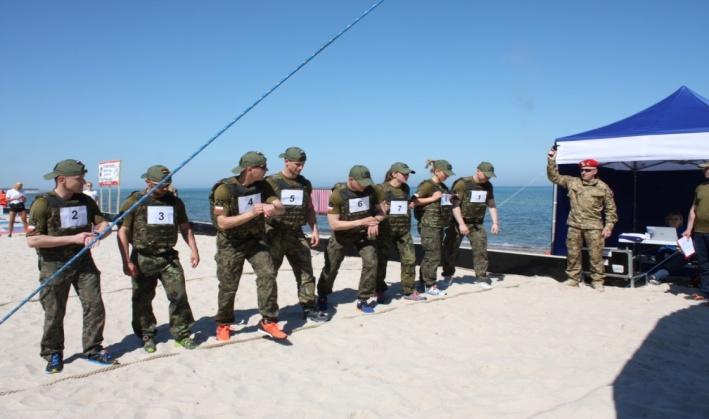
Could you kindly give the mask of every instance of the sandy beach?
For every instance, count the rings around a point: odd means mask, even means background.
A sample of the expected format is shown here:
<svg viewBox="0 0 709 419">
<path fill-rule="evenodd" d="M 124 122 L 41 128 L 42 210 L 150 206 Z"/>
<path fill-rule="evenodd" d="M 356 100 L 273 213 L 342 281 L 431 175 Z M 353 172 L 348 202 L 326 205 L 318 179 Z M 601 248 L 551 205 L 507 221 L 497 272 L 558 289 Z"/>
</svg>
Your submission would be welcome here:
<svg viewBox="0 0 709 419">
<path fill-rule="evenodd" d="M 683 299 L 691 290 L 671 285 L 635 288 L 606 287 L 606 293 L 563 287 L 551 278 L 508 275 L 487 292 L 472 283 L 472 271 L 460 270 L 448 295 L 416 304 L 396 298 L 372 315 L 359 314 L 353 305 L 361 261 L 350 257 L 344 262 L 331 299 L 335 306 L 332 321 L 318 325 L 301 320 L 293 276 L 286 262 L 278 275 L 281 324 L 291 335 L 287 346 L 263 338 L 256 330 L 258 316 L 253 270 L 247 265 L 237 297 L 235 333 L 227 344 L 215 341 L 212 317 L 216 311 L 215 238 L 198 236 L 202 262 L 197 269 L 186 268 L 187 287 L 196 322 L 195 337 L 201 346 L 192 352 L 176 347 L 167 327 L 167 301 L 160 287 L 154 305 L 159 328 L 157 353 L 147 355 L 131 330 L 130 281 L 123 274 L 113 235 L 92 252 L 102 275 L 102 286 L 107 315 L 104 344 L 121 361 L 121 365 L 102 369 L 81 358 L 81 305 L 72 290 L 65 322 L 66 334 L 65 369 L 61 374 L 45 375 L 45 361 L 38 356 L 43 319 L 42 308 L 36 298 L 0 327 L 2 344 L 0 395 L 0 417 L 162 418 L 269 417 L 376 418 L 408 417 L 511 418 L 550 417 L 557 418 L 697 418 L 709 416 L 709 332 L 709 307 Z M 36 255 L 21 236 L 0 237 L 0 259 L 4 287 L 0 307 L 4 314 L 38 286 Z M 390 263 L 388 275 L 394 293 L 398 292 L 398 263 Z M 323 254 L 315 255 L 316 277 L 323 265 Z M 187 266 L 187 247 L 179 243 L 183 266 Z"/>
</svg>

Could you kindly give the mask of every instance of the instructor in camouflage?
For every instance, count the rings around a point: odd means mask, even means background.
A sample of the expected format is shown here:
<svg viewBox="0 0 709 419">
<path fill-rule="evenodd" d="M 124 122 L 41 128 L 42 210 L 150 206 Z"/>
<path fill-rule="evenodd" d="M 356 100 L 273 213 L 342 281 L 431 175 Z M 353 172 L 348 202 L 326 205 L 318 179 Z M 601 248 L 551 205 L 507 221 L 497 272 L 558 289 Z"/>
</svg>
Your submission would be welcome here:
<svg viewBox="0 0 709 419">
<path fill-rule="evenodd" d="M 262 319 L 258 325 L 258 330 L 277 340 L 287 339 L 286 335 L 278 324 L 278 311 L 276 274 L 266 241 L 265 230 L 265 219 L 280 215 L 285 212 L 280 200 L 264 177 L 267 170 L 267 160 L 261 152 L 249 151 L 242 156 L 237 167 L 231 171 L 237 175 L 220 180 L 213 187 L 209 199 L 213 222 L 217 229 L 217 252 L 215 256 L 219 284 L 216 336 L 219 341 L 226 341 L 230 339 L 230 325 L 234 320 L 234 309 L 235 297 L 243 270 L 244 262 L 248 260 L 256 274 L 258 306 Z"/>
<path fill-rule="evenodd" d="M 200 258 L 195 238 L 186 213 L 184 203 L 169 190 L 171 178 L 157 189 L 132 212 L 124 217 L 118 231 L 118 246 L 122 259 L 124 273 L 132 278 L 132 327 L 136 335 L 142 340 L 144 349 L 148 353 L 155 352 L 156 319 L 152 307 L 158 280 L 162 282 L 164 290 L 169 301 L 169 317 L 170 331 L 178 345 L 188 349 L 194 349 L 198 345 L 192 340 L 190 327 L 194 322 L 186 291 L 184 273 L 175 247 L 179 231 L 191 250 L 190 263 L 193 269 L 199 264 Z M 133 192 L 121 206 L 120 212 L 124 213 L 157 184 L 170 175 L 169 169 L 161 165 L 153 165 L 142 176 L 146 183 L 146 190 Z"/>
<path fill-rule="evenodd" d="M 69 159 L 57 163 L 52 171 L 44 176 L 45 180 L 55 179 L 54 190 L 36 198 L 31 207 L 27 242 L 29 247 L 36 249 L 39 260 L 40 282 L 44 281 L 80 251 L 95 237 L 94 231 L 103 231 L 108 224 L 95 201 L 83 193 L 86 169 L 82 162 Z M 101 294 L 100 275 L 90 252 L 86 252 L 60 275 L 42 289 L 39 298 L 45 313 L 40 355 L 48 361 L 45 372 L 56 373 L 63 371 L 64 329 L 63 324 L 70 288 L 74 288 L 82 305 L 83 317 L 83 331 L 82 335 L 83 353 L 92 362 L 103 365 L 109 365 L 117 362 L 102 347 L 105 312 Z"/>
<path fill-rule="evenodd" d="M 285 256 L 292 268 L 296 279 L 299 302 L 303 310 L 303 318 L 318 322 L 326 321 L 328 316 L 316 309 L 315 298 L 315 280 L 313 272 L 310 248 L 319 245 L 319 235 L 316 219 L 316 213 L 311 199 L 312 183 L 301 174 L 307 158 L 306 153 L 299 147 L 290 147 L 278 156 L 284 159 L 284 167 L 281 172 L 268 176 L 266 180 L 279 198 L 286 211 L 282 216 L 267 218 L 266 231 L 266 237 L 276 274 L 277 274 Z M 312 233 L 310 239 L 306 238 L 302 228 L 305 223 L 309 225 Z"/>
<path fill-rule="evenodd" d="M 602 254 L 604 240 L 610 237 L 614 225 L 617 221 L 617 213 L 612 191 L 609 186 L 597 177 L 599 163 L 592 159 L 584 160 L 579 163 L 581 174 L 580 178 L 570 176 L 560 175 L 556 165 L 556 148 L 554 147 L 548 152 L 547 169 L 547 176 L 550 181 L 568 190 L 568 195 L 570 203 L 570 210 L 567 220 L 568 229 L 567 236 L 567 267 L 566 271 L 567 279 L 564 284 L 571 286 L 578 286 L 581 281 L 582 259 L 581 250 L 585 241 L 589 254 L 591 273 L 592 287 L 602 293 L 605 275 Z"/>
<path fill-rule="evenodd" d="M 473 257 L 475 274 L 480 287 L 487 289 L 491 288 L 491 282 L 488 276 L 488 264 L 487 237 L 484 224 L 484 219 L 488 208 L 492 219 L 491 233 L 495 235 L 499 233 L 499 219 L 494 196 L 493 184 L 488 180 L 495 176 L 493 164 L 487 162 L 481 162 L 477 167 L 476 173 L 472 176 L 459 178 L 453 183 L 453 192 L 459 199 L 463 219 L 469 231 L 467 237 L 470 243 Z M 443 270 L 442 274 L 445 280 L 450 281 L 455 272 L 455 264 L 464 235 L 460 233 L 457 222 L 451 221 L 445 233 L 443 259 Z"/>
</svg>

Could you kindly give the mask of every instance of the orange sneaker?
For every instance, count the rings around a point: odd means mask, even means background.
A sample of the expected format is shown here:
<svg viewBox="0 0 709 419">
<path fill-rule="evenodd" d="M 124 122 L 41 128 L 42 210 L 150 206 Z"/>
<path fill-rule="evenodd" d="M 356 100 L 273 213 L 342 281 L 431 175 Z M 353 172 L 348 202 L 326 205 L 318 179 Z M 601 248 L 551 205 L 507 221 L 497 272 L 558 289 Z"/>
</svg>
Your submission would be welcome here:
<svg viewBox="0 0 709 419">
<path fill-rule="evenodd" d="M 230 325 L 228 324 L 219 323 L 217 326 L 216 331 L 216 339 L 219 341 L 226 341 L 230 340 L 230 331 L 231 333 Z"/>
<path fill-rule="evenodd" d="M 259 322 L 258 327 L 259 331 L 271 337 L 276 340 L 285 340 L 288 336 L 279 326 L 277 322 L 270 321 L 265 319 L 263 319 Z"/>
</svg>

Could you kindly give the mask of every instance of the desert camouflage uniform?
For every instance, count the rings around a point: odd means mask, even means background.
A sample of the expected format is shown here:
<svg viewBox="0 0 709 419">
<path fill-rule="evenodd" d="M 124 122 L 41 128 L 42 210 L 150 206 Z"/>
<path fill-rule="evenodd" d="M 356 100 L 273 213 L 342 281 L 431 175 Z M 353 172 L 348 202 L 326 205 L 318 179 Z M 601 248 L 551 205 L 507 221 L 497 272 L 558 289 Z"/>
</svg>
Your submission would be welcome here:
<svg viewBox="0 0 709 419">
<path fill-rule="evenodd" d="M 277 273 L 285 256 L 293 270 L 297 285 L 299 302 L 305 308 L 313 308 L 315 301 L 315 280 L 313 272 L 310 248 L 310 243 L 303 233 L 302 226 L 307 223 L 307 214 L 311 204 L 312 184 L 304 177 L 299 175 L 296 179 L 287 179 L 281 172 L 265 178 L 281 201 L 286 212 L 277 218 L 269 219 L 266 226 L 266 236 L 276 274 Z M 303 199 L 298 199 L 299 195 Z"/>
<path fill-rule="evenodd" d="M 100 274 L 94 263 L 90 251 L 84 255 L 40 291 L 40 301 L 45 313 L 44 325 L 40 355 L 48 360 L 53 353 L 63 354 L 64 346 L 64 328 L 63 324 L 70 287 L 74 287 L 82 306 L 83 316 L 82 343 L 84 355 L 100 351 L 102 347 L 105 312 L 101 295 Z M 83 194 L 75 194 L 67 201 L 52 192 L 39 196 L 33 203 L 30 210 L 29 224 L 35 228 L 29 235 L 70 236 L 78 233 L 92 231 L 92 225 L 99 224 L 105 220 L 94 200 Z M 84 247 L 80 245 L 67 245 L 59 247 L 36 249 L 39 259 L 40 283 L 50 276 Z M 62 226 L 62 218 L 67 225 Z"/>
<path fill-rule="evenodd" d="M 555 159 L 549 157 L 547 165 L 547 175 L 550 181 L 567 189 L 570 203 L 570 210 L 567 220 L 568 229 L 567 236 L 567 264 L 566 275 L 570 281 L 581 282 L 582 263 L 581 250 L 585 240 L 589 253 L 591 272 L 591 279 L 595 285 L 602 285 L 605 277 L 602 253 L 604 242 L 601 231 L 605 228 L 612 230 L 614 225 L 617 221 L 617 213 L 612 191 L 608 185 L 597 178 L 587 182 L 578 177 L 560 175 L 557 168 Z"/>
<path fill-rule="evenodd" d="M 243 270 L 244 261 L 248 260 L 256 274 L 257 295 L 259 311 L 263 318 L 274 321 L 278 318 L 276 274 L 268 247 L 265 240 L 265 223 L 263 214 L 235 228 L 227 230 L 217 230 L 217 252 L 215 256 L 219 283 L 218 300 L 218 309 L 215 319 L 217 323 L 227 324 L 234 322 L 234 309 L 235 297 Z M 210 204 L 214 224 L 216 225 L 215 207 L 223 207 L 223 216 L 239 215 L 239 197 L 254 199 L 257 195 L 262 203 L 270 203 L 277 199 L 270 185 L 264 181 L 258 181 L 248 187 L 241 186 L 235 176 L 220 181 L 214 186 L 210 195 Z"/>
<path fill-rule="evenodd" d="M 403 295 L 408 295 L 415 291 L 414 287 L 415 277 L 415 249 L 411 233 L 411 217 L 408 205 L 410 198 L 410 191 L 408 185 L 404 184 L 399 188 L 395 188 L 387 182 L 377 186 L 378 192 L 389 207 L 389 213 L 386 219 L 379 224 L 379 235 L 377 239 L 378 259 L 376 286 L 376 291 L 384 291 L 388 288 L 385 281 L 388 258 L 394 251 L 398 251 L 401 268 L 401 282 Z M 402 212 L 406 207 L 406 214 L 391 214 L 392 205 L 400 206 Z"/>
<path fill-rule="evenodd" d="M 477 183 L 473 176 L 457 179 L 453 186 L 453 191 L 459 199 L 463 218 L 470 232 L 467 236 L 470 243 L 473 257 L 475 274 L 479 279 L 487 276 L 488 268 L 487 237 L 484 224 L 484 219 L 487 208 L 494 199 L 493 186 L 489 181 L 481 184 Z M 459 232 L 457 222 L 451 220 L 445 232 L 442 276 L 453 276 L 455 272 L 455 265 L 463 238 Z M 481 198 L 483 202 L 470 202 Z"/>
<path fill-rule="evenodd" d="M 156 319 L 153 312 L 152 303 L 156 293 L 157 281 L 161 281 L 169 302 L 169 321 L 171 334 L 178 341 L 190 336 L 194 320 L 186 292 L 184 272 L 179 260 L 178 253 L 174 248 L 177 241 L 179 226 L 189 222 L 183 202 L 169 191 L 167 194 L 159 198 L 151 196 L 132 213 L 123 218 L 121 226 L 127 228 L 133 248 L 130 257 L 140 273 L 137 278 L 132 278 L 132 328 L 137 336 L 154 338 L 156 331 Z M 159 211 L 156 216 L 161 224 L 149 223 L 147 214 L 149 207 L 172 207 L 171 212 Z M 140 192 L 133 192 L 119 209 L 121 213 L 127 210 L 145 194 Z"/>
</svg>

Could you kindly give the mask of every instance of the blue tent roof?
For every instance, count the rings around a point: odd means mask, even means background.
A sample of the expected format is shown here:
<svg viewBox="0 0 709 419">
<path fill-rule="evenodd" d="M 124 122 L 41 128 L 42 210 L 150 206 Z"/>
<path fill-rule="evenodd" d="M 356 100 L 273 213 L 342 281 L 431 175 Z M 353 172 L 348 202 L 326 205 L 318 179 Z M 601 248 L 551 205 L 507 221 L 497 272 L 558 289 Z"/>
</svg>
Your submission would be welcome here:
<svg viewBox="0 0 709 419">
<path fill-rule="evenodd" d="M 709 131 L 709 101 L 685 86 L 683 86 L 668 97 L 654 105 L 638 113 L 627 118 L 603 127 L 561 138 L 557 141 L 591 140 L 589 139 L 612 138 L 645 135 L 689 133 Z"/>
</svg>

